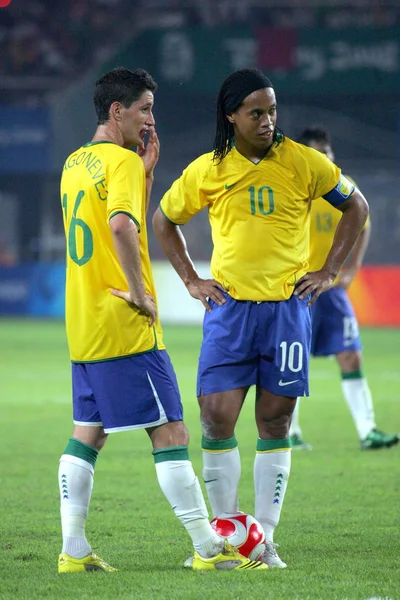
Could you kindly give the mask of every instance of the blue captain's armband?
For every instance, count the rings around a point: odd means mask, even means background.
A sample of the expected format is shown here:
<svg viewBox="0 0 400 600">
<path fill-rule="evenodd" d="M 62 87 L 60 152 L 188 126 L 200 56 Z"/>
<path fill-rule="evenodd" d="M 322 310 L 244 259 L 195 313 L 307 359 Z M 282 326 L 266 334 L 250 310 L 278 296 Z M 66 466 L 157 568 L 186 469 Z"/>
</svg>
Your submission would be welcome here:
<svg viewBox="0 0 400 600">
<path fill-rule="evenodd" d="M 353 193 L 355 189 L 355 187 L 353 183 L 342 174 L 336 186 L 329 192 L 322 197 L 329 202 L 332 206 L 338 206 L 348 199 Z"/>
</svg>

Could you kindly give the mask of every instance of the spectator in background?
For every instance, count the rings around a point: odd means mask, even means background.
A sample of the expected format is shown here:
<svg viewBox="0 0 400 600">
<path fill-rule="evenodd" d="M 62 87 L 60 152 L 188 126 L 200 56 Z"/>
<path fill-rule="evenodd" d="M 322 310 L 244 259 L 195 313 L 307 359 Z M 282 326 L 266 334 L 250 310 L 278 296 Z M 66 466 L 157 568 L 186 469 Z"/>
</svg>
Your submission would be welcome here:
<svg viewBox="0 0 400 600">
<path fill-rule="evenodd" d="M 347 403 L 359 437 L 361 450 L 370 450 L 389 447 L 398 443 L 398 435 L 385 433 L 376 427 L 372 396 L 367 382 L 362 371 L 362 349 L 356 316 L 346 291 L 352 282 L 362 264 L 369 240 L 371 227 L 368 219 L 356 242 L 348 260 L 339 273 L 332 287 L 319 296 L 311 308 L 312 320 L 312 340 L 311 353 L 315 356 L 335 356 L 340 369 L 343 395 Z M 317 271 L 323 266 L 334 238 L 337 227 L 343 214 L 323 198 L 319 198 L 311 204 L 310 251 L 310 271 Z M 298 141 L 324 154 L 333 162 L 334 155 L 328 130 L 320 126 L 306 128 L 299 137 Z M 310 445 L 303 440 L 299 421 L 299 402 L 298 400 L 292 419 L 290 435 L 293 448 L 311 449 Z"/>
<path fill-rule="evenodd" d="M 128 24 L 127 18 L 135 8 L 137 2 L 127 4 L 121 0 L 66 0 L 55 9 L 47 2 L 35 0 L 17 0 L 1 11 L 2 21 L 0 25 L 0 74 L 15 77 L 27 76 L 44 77 L 61 76 L 67 73 L 76 76 L 82 73 L 95 60 L 103 58 L 116 44 L 120 44 L 125 35 L 134 31 L 132 24 Z"/>
</svg>

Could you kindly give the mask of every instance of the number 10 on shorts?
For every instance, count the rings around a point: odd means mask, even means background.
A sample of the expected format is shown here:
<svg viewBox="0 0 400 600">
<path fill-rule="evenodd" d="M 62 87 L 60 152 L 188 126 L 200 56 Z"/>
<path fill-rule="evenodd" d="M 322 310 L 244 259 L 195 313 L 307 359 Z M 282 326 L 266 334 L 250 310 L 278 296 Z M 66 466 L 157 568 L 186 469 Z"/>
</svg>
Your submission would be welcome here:
<svg viewBox="0 0 400 600">
<path fill-rule="evenodd" d="M 290 343 L 290 346 L 287 341 L 283 341 L 280 345 L 281 351 L 281 364 L 280 371 L 283 372 L 288 368 L 292 372 L 296 373 L 302 370 L 303 366 L 303 355 L 304 357 L 303 345 L 297 341 Z"/>
</svg>

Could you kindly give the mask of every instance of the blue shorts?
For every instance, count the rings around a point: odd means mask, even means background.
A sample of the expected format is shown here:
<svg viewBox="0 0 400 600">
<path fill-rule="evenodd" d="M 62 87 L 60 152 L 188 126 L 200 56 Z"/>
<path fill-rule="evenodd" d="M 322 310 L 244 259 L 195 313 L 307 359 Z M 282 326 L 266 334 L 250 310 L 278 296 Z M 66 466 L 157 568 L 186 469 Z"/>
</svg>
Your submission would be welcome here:
<svg viewBox="0 0 400 600">
<path fill-rule="evenodd" d="M 183 419 L 183 411 L 176 376 L 168 354 L 165 350 L 145 353 L 124 358 L 93 363 L 72 363 L 73 418 L 75 425 L 96 426 L 103 426 L 106 433 L 124 430 L 137 429 L 157 426 L 172 421 L 179 421 Z"/>
<path fill-rule="evenodd" d="M 312 338 L 311 353 L 315 356 L 324 356 L 335 355 L 340 352 L 352 350 L 358 350 L 362 349 L 359 333 L 358 323 L 352 306 L 345 289 L 341 287 L 334 287 L 321 294 L 311 308 L 312 322 Z"/>
<path fill-rule="evenodd" d="M 306 302 L 294 296 L 285 301 L 275 302 L 267 302 L 237 301 L 225 293 L 226 303 L 219 307 L 211 300 L 212 311 L 205 313 L 203 325 L 203 339 L 199 361 L 197 384 L 197 396 L 204 395 L 255 385 L 259 386 L 275 395 L 293 397 L 308 395 L 308 371 L 311 337 L 311 326 L 310 309 Z"/>
</svg>

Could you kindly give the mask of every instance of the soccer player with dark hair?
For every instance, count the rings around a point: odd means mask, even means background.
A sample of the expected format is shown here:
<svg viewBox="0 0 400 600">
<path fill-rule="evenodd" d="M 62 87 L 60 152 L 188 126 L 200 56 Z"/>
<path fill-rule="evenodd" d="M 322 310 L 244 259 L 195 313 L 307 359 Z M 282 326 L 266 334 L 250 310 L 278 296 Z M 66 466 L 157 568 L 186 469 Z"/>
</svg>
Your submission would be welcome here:
<svg viewBox="0 0 400 600">
<path fill-rule="evenodd" d="M 154 230 L 166 254 L 192 296 L 200 300 L 205 308 L 202 346 L 199 360 L 197 390 L 202 426 L 203 476 L 214 516 L 238 510 L 238 487 L 241 469 L 235 426 L 250 386 L 255 385 L 255 417 L 258 433 L 254 466 L 255 504 L 254 515 L 264 528 L 268 544 L 262 560 L 271 567 L 286 567 L 274 548 L 273 533 L 279 520 L 290 471 L 289 425 L 297 396 L 308 395 L 308 370 L 311 335 L 310 304 L 331 286 L 353 246 L 367 218 L 368 205 L 361 193 L 341 174 L 340 169 L 320 153 L 288 139 L 277 127 L 277 105 L 274 89 L 269 79 L 257 69 L 244 69 L 232 73 L 223 83 L 218 96 L 216 132 L 213 152 L 207 153 L 193 161 L 165 194 L 153 218 Z M 308 265 L 310 202 L 322 196 L 344 213 L 331 249 L 321 270 L 310 274 Z M 180 227 L 205 207 L 208 211 L 213 241 L 211 268 L 213 279 L 201 280 L 189 255 Z"/>
<path fill-rule="evenodd" d="M 346 291 L 361 266 L 370 239 L 370 222 L 368 218 L 347 261 L 340 271 L 332 287 L 321 295 L 312 306 L 312 339 L 311 354 L 315 356 L 335 356 L 341 373 L 343 395 L 347 403 L 359 437 L 361 450 L 377 449 L 389 447 L 398 443 L 398 435 L 385 433 L 376 427 L 372 396 L 367 382 L 362 372 L 362 349 L 356 316 Z M 324 263 L 334 238 L 336 230 L 343 214 L 321 197 L 311 204 L 310 251 L 310 270 L 317 271 Z M 299 142 L 324 154 L 332 161 L 335 159 L 328 130 L 322 126 L 313 126 L 305 129 L 298 138 Z M 303 440 L 299 419 L 299 402 L 293 413 L 290 435 L 293 448 L 310 449 L 310 445 Z"/>
<path fill-rule="evenodd" d="M 148 250 L 146 216 L 153 180 L 153 172 L 159 156 L 159 145 L 153 113 L 155 83 L 147 71 L 118 68 L 103 75 L 96 83 L 94 100 L 99 124 L 92 140 L 71 154 L 65 162 L 61 182 L 61 197 L 67 245 L 66 288 L 66 327 L 72 367 L 73 407 L 74 429 L 60 461 L 59 474 L 63 544 L 58 564 L 60 574 L 97 570 L 111 572 L 116 570 L 93 553 L 84 532 L 92 489 L 96 459 L 109 433 L 144 428 L 151 440 L 158 482 L 175 514 L 191 537 L 195 551 L 193 565 L 194 570 L 219 569 L 265 569 L 267 565 L 243 557 L 216 534 L 210 524 L 202 492 L 188 455 L 188 432 L 184 424 L 181 400 L 175 374 L 163 342 L 161 325 L 158 319 L 154 285 Z M 130 150 L 131 145 L 138 148 L 137 153 Z"/>
</svg>

